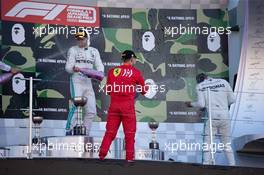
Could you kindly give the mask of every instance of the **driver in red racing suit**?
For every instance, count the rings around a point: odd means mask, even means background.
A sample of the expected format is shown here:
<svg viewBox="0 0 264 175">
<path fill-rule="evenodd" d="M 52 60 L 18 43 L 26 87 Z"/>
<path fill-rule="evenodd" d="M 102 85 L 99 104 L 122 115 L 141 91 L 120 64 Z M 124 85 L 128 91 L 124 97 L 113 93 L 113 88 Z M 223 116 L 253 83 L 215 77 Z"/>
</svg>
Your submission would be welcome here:
<svg viewBox="0 0 264 175">
<path fill-rule="evenodd" d="M 122 65 L 112 69 L 108 73 L 108 77 L 106 86 L 105 90 L 111 97 L 111 101 L 108 113 L 107 119 L 106 130 L 100 149 L 99 156 L 102 161 L 107 154 L 110 146 L 112 142 L 115 138 L 119 127 L 122 121 L 125 138 L 126 160 L 130 161 L 134 159 L 134 149 L 136 126 L 136 118 L 134 105 L 134 101 L 136 92 L 140 92 L 143 96 L 148 90 L 148 86 L 144 84 L 144 79 L 141 74 L 139 70 L 132 66 L 136 63 L 136 56 L 133 51 L 127 50 L 122 53 L 122 57 L 123 63 Z"/>
</svg>

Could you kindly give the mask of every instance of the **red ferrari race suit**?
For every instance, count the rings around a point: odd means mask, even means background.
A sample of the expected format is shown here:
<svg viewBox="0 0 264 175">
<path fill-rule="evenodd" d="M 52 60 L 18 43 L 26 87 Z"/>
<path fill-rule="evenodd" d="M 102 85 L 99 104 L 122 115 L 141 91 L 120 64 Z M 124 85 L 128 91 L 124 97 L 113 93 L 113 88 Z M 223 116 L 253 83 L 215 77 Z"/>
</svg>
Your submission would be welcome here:
<svg viewBox="0 0 264 175">
<path fill-rule="evenodd" d="M 115 138 L 120 125 L 122 121 L 125 138 L 126 160 L 134 160 L 134 149 L 136 126 L 136 118 L 134 104 L 134 100 L 136 92 L 140 92 L 143 96 L 147 91 L 149 87 L 144 84 L 144 79 L 141 74 L 140 71 L 131 65 L 124 64 L 118 67 L 111 69 L 108 73 L 108 77 L 106 87 L 106 92 L 110 95 L 111 99 L 110 107 L 109 107 L 107 119 L 106 130 L 100 149 L 99 157 L 103 160 L 107 154 L 110 146 L 112 142 Z"/>
</svg>

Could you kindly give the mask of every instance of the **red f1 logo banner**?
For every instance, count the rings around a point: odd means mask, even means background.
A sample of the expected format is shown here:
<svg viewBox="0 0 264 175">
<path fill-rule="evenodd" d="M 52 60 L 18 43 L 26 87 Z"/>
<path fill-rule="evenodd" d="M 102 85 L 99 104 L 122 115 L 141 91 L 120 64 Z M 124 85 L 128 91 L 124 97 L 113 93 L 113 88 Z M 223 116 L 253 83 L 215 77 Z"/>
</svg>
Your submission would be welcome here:
<svg viewBox="0 0 264 175">
<path fill-rule="evenodd" d="M 97 7 L 78 6 L 61 4 L 49 3 L 37 2 L 21 0 L 1 0 L 1 6 L 2 20 L 16 21 L 23 22 L 30 22 L 44 24 L 57 24 L 64 25 L 92 27 L 99 27 L 99 8 Z"/>
</svg>

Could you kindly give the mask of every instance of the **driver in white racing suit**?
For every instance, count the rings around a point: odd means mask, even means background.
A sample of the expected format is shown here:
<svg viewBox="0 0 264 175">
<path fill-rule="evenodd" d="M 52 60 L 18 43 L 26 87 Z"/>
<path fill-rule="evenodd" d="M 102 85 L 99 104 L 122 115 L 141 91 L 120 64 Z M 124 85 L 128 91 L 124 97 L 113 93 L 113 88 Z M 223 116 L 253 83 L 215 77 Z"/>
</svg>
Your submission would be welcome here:
<svg viewBox="0 0 264 175">
<path fill-rule="evenodd" d="M 82 96 L 87 98 L 87 102 L 84 108 L 84 124 L 86 127 L 86 135 L 89 135 L 90 127 L 91 129 L 92 122 L 96 114 L 96 105 L 95 94 L 92 85 L 91 79 L 84 75 L 80 72 L 80 68 L 88 68 L 92 69 L 95 67 L 97 71 L 101 71 L 104 72 L 104 66 L 101 60 L 100 55 L 97 49 L 89 46 L 90 44 L 90 38 L 88 33 L 84 30 L 76 33 L 75 37 L 78 41 L 78 45 L 74 46 L 70 48 L 67 54 L 67 60 L 65 68 L 68 73 L 72 74 L 71 79 L 71 84 L 70 88 L 71 92 L 71 96 L 74 97 Z M 71 131 L 76 122 L 77 115 L 75 111 L 77 107 L 73 106 L 69 113 L 66 127 L 66 131 Z"/>
<path fill-rule="evenodd" d="M 192 103 L 186 102 L 187 106 L 192 107 L 208 108 L 207 88 L 210 88 L 210 92 L 212 125 L 212 129 L 213 137 L 217 133 L 217 129 L 221 137 L 221 143 L 225 145 L 224 151 L 225 151 L 228 160 L 230 165 L 235 165 L 235 161 L 231 144 L 230 129 L 230 125 L 229 106 L 235 102 L 235 96 L 229 84 L 226 80 L 222 79 L 217 79 L 209 77 L 202 73 L 197 76 L 197 84 L 196 88 L 197 94 L 197 101 Z M 210 144 L 210 137 L 209 120 L 207 120 L 205 124 L 204 137 L 204 143 Z M 203 151 L 204 164 L 210 164 L 211 157 L 210 154 L 210 150 Z M 211 142 L 214 143 L 214 141 Z"/>
</svg>

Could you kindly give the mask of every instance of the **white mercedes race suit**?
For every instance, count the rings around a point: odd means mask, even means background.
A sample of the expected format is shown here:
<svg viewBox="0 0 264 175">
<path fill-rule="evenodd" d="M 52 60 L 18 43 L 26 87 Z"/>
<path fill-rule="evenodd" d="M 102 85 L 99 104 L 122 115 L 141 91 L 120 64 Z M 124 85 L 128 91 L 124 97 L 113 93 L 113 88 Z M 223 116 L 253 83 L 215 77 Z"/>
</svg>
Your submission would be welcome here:
<svg viewBox="0 0 264 175">
<path fill-rule="evenodd" d="M 207 88 L 210 88 L 211 111 L 212 123 L 212 132 L 214 136 L 218 131 L 221 136 L 221 143 L 225 145 L 225 152 L 230 165 L 235 165 L 235 161 L 231 144 L 230 129 L 230 125 L 229 106 L 235 102 L 235 96 L 228 82 L 223 79 L 219 79 L 207 78 L 196 86 L 197 96 L 197 102 L 192 102 L 191 105 L 195 107 L 199 107 L 203 108 L 204 107 L 208 107 Z M 204 143 L 210 144 L 210 137 L 209 120 L 205 121 L 204 138 Z M 204 164 L 209 164 L 211 159 L 210 150 L 204 150 L 203 159 L 204 157 Z M 214 141 L 211 142 L 214 143 Z"/>
<path fill-rule="evenodd" d="M 71 95 L 72 97 L 83 96 L 87 98 L 87 102 L 85 106 L 84 107 L 84 124 L 86 127 L 86 133 L 88 136 L 91 126 L 92 122 L 96 114 L 96 103 L 94 91 L 92 85 L 91 79 L 84 75 L 80 73 L 77 73 L 73 71 L 74 66 L 80 68 L 89 68 L 93 69 L 95 66 L 96 70 L 104 72 L 104 67 L 101 60 L 100 55 L 97 49 L 92 47 L 82 48 L 78 46 L 74 46 L 69 49 L 67 56 L 67 60 L 65 69 L 68 73 L 72 74 L 71 79 L 71 85 L 70 87 L 71 91 Z M 75 107 L 73 107 L 69 114 L 66 129 L 70 129 L 71 128 L 75 125 L 77 116 L 75 111 L 74 113 Z M 74 119 L 71 121 L 72 117 Z"/>
<path fill-rule="evenodd" d="M 6 64 L 1 61 L 0 62 L 0 70 L 3 70 L 8 72 L 11 71 L 11 67 L 10 66 Z"/>
</svg>

